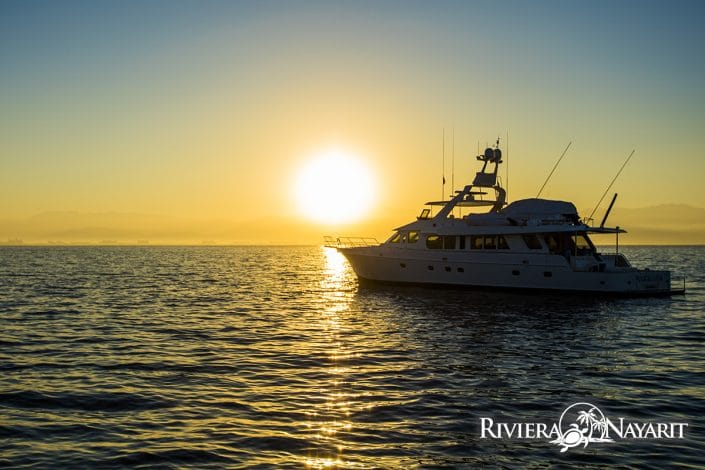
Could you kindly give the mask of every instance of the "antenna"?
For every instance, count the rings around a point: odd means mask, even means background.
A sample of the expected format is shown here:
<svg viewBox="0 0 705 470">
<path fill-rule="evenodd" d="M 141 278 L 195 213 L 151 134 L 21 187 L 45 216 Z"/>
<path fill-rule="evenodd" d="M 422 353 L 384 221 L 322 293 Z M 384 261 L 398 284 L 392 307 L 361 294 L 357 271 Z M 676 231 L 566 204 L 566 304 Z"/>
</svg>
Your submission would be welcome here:
<svg viewBox="0 0 705 470">
<path fill-rule="evenodd" d="M 557 167 L 565 155 L 572 143 L 572 140 L 567 146 L 557 161 L 554 165 L 551 171 L 538 192 L 536 198 L 538 198 L 547 184 Z"/>
<path fill-rule="evenodd" d="M 454 127 L 453 125 L 452 132 L 452 169 L 451 184 L 451 188 L 452 194 L 455 190 L 454 181 L 454 158 L 455 150 L 454 131 Z M 452 197 L 455 195 L 453 194 L 450 196 Z"/>
<path fill-rule="evenodd" d="M 444 200 L 445 196 L 445 186 L 446 182 L 445 175 L 445 128 L 444 126 L 442 137 L 443 141 L 442 146 L 442 166 L 443 164 L 442 173 L 442 193 L 441 200 Z"/>
<path fill-rule="evenodd" d="M 505 153 L 505 194 L 506 200 L 509 200 L 508 194 L 509 186 L 509 161 L 508 157 L 509 153 L 508 148 L 509 150 L 509 134 L 508 130 L 506 134 Z"/>
<path fill-rule="evenodd" d="M 635 149 L 634 148 L 622 165 L 617 173 L 612 180 L 600 199 L 588 218 L 590 219 L 598 208 L 604 198 L 609 191 L 616 180 L 629 161 L 635 153 Z"/>
</svg>

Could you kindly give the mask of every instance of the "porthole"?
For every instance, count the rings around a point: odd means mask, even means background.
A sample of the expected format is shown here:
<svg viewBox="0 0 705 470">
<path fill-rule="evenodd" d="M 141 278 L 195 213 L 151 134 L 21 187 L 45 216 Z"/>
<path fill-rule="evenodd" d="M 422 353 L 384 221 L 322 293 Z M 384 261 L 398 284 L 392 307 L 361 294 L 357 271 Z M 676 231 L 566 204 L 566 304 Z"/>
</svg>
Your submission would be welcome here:
<svg viewBox="0 0 705 470">
<path fill-rule="evenodd" d="M 464 272 L 464 268 L 462 267 L 458 267 L 457 270 L 457 272 L 462 273 Z"/>
<path fill-rule="evenodd" d="M 520 275 L 520 271 L 518 270 L 514 270 L 513 269 L 512 274 L 516 276 Z"/>
<path fill-rule="evenodd" d="M 428 265 L 427 268 L 429 271 L 433 271 L 434 269 L 435 268 L 431 265 Z"/>
</svg>

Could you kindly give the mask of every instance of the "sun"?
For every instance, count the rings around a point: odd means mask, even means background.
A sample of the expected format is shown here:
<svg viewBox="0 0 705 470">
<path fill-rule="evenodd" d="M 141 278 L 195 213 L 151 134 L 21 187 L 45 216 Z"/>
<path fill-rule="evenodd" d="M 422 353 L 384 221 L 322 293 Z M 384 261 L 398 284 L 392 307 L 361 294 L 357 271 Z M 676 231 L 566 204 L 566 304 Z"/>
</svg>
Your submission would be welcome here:
<svg viewBox="0 0 705 470">
<path fill-rule="evenodd" d="M 330 151 L 318 155 L 306 163 L 298 173 L 295 185 L 295 197 L 299 211 L 305 216 L 320 223 L 329 224 L 343 224 L 357 221 L 364 217 L 372 204 L 374 196 L 374 183 L 371 173 L 358 157 L 341 151 Z"/>
</svg>

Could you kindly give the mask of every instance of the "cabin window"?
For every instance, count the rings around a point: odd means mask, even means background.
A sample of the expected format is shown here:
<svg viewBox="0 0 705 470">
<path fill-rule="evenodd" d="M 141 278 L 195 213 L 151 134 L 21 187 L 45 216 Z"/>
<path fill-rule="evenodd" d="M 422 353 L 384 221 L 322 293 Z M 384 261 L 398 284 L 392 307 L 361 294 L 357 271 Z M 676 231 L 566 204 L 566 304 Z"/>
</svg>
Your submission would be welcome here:
<svg viewBox="0 0 705 470">
<path fill-rule="evenodd" d="M 580 235 L 576 237 L 576 242 L 577 240 L 576 247 L 579 249 L 587 249 L 591 248 L 590 244 L 584 235 Z"/>
<path fill-rule="evenodd" d="M 481 236 L 471 236 L 471 249 L 482 249 L 483 245 L 483 237 Z"/>
<path fill-rule="evenodd" d="M 546 235 L 545 235 L 544 239 L 551 253 L 558 253 L 560 245 L 559 246 L 559 241 L 556 236 L 557 235 L 552 234 L 548 234 Z"/>
<path fill-rule="evenodd" d="M 399 231 L 392 236 L 392 237 L 389 242 L 392 243 L 400 243 L 401 241 L 402 235 Z"/>
<path fill-rule="evenodd" d="M 593 254 L 593 246 L 585 234 L 581 234 L 576 237 L 576 249 L 577 255 L 582 256 L 588 256 Z"/>
<path fill-rule="evenodd" d="M 460 236 L 459 239 L 459 249 L 464 250 L 466 247 L 466 237 L 462 236 Z"/>
<path fill-rule="evenodd" d="M 484 249 L 496 249 L 496 236 L 485 236 L 484 239 Z"/>
<path fill-rule="evenodd" d="M 503 235 L 485 235 L 483 236 L 470 236 L 470 249 L 510 249 Z M 461 243 L 465 241 L 461 238 L 462 242 Z"/>
<path fill-rule="evenodd" d="M 426 220 L 430 218 L 430 215 L 431 211 L 429 208 L 426 208 L 422 209 L 421 213 L 417 218 L 420 220 Z"/>
<path fill-rule="evenodd" d="M 615 267 L 630 267 L 630 265 L 626 258 L 621 254 L 617 254 L 614 259 L 615 265 Z"/>
<path fill-rule="evenodd" d="M 416 243 L 419 239 L 419 232 L 417 231 L 410 231 L 408 234 L 408 243 Z"/>
<path fill-rule="evenodd" d="M 522 238 L 529 249 L 542 249 L 542 246 L 538 237 L 534 234 L 523 234 Z"/>
<path fill-rule="evenodd" d="M 443 248 L 446 249 L 455 249 L 456 245 L 456 236 L 443 236 Z"/>
<path fill-rule="evenodd" d="M 427 248 L 432 249 L 442 249 L 443 247 L 443 242 L 442 238 L 438 235 L 433 234 L 429 234 L 426 238 L 426 244 Z"/>
</svg>

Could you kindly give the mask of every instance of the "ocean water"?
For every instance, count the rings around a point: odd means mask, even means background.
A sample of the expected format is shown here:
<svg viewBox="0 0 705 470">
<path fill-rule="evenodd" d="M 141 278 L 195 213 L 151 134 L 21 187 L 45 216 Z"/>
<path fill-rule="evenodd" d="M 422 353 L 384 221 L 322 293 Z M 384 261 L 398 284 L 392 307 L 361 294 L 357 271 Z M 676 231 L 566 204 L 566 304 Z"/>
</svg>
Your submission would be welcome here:
<svg viewBox="0 0 705 470">
<path fill-rule="evenodd" d="M 0 467 L 45 468 L 166 466 L 176 468 L 542 468 L 553 464 L 652 468 L 701 467 L 705 464 L 703 421 L 705 414 L 705 247 L 623 247 L 635 265 L 670 268 L 687 277 L 688 294 L 669 298 L 616 299 L 423 288 L 359 286 L 346 261 L 335 251 L 319 247 L 0 247 Z M 576 402 L 591 402 L 613 421 L 689 423 L 683 439 L 616 439 L 611 443 L 592 443 L 563 451 L 546 439 L 481 438 L 481 418 L 490 417 L 496 422 L 556 422 L 565 408 Z"/>
</svg>

